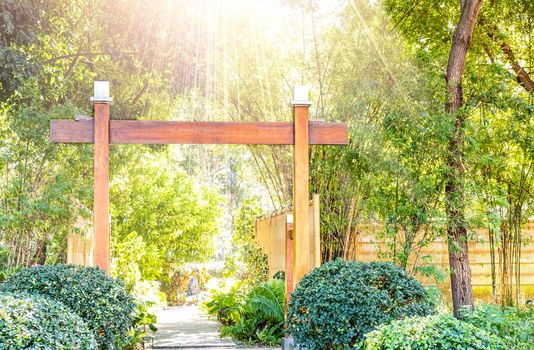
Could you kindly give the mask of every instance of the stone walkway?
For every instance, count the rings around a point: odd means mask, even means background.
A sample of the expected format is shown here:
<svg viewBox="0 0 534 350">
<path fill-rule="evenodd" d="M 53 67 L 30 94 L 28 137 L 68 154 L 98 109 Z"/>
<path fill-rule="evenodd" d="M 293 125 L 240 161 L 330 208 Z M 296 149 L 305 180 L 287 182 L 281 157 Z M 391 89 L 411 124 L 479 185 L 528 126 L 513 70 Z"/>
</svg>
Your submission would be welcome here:
<svg viewBox="0 0 534 350">
<path fill-rule="evenodd" d="M 236 349 L 235 343 L 230 339 L 220 339 L 218 329 L 218 324 L 215 320 L 210 320 L 205 316 L 198 306 L 192 305 L 190 306 L 183 306 L 160 311 L 157 315 L 158 319 L 157 327 L 158 331 L 155 336 L 153 349 L 167 350 L 174 349 L 209 349 L 213 350 Z"/>
</svg>

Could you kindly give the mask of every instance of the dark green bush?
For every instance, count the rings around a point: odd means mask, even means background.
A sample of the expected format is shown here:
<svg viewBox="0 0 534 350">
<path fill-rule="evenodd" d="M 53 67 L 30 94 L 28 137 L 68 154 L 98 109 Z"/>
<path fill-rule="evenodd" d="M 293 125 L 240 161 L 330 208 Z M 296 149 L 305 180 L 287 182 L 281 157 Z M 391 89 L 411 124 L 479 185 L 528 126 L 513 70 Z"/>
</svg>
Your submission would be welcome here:
<svg viewBox="0 0 534 350">
<path fill-rule="evenodd" d="M 507 307 L 503 308 L 499 306 L 483 304 L 478 306 L 473 311 L 466 311 L 463 315 L 465 321 L 500 337 L 507 344 L 507 349 L 522 350 L 529 350 L 534 348 L 534 309 L 526 310 L 521 310 L 511 307 Z"/>
<path fill-rule="evenodd" d="M 338 260 L 327 263 L 309 273 L 300 281 L 292 295 L 288 313 L 288 324 L 290 333 L 294 336 L 296 343 L 313 350 L 352 347 L 362 339 L 364 335 L 382 323 L 401 318 L 413 316 L 424 316 L 435 313 L 435 308 L 421 284 L 403 270 L 390 263 L 375 262 L 371 263 Z"/>
<path fill-rule="evenodd" d="M 278 271 L 273 275 L 273 279 L 282 280 L 280 281 L 285 281 L 285 271 L 281 270 L 282 271 Z"/>
<path fill-rule="evenodd" d="M 88 350 L 97 349 L 97 345 L 92 333 L 82 319 L 61 303 L 39 296 L 5 293 L 0 295 L 0 349 L 76 350 Z"/>
<path fill-rule="evenodd" d="M 365 336 L 364 344 L 362 348 L 365 350 L 394 350 L 398 349 L 429 350 L 446 350 L 451 349 L 474 350 L 504 350 L 509 349 L 501 339 L 494 335 L 484 330 L 478 328 L 468 323 L 460 321 L 450 315 L 440 316 L 416 317 L 407 319 L 394 321 L 389 324 L 382 325 Z"/>
<path fill-rule="evenodd" d="M 72 265 L 57 265 L 53 266 L 41 266 L 25 269 L 9 277 L 2 286 L 2 290 L 8 292 L 23 292 L 42 295 L 63 303 L 84 320 L 92 331 L 100 349 L 116 349 L 128 339 L 128 333 L 131 329 L 135 304 L 132 297 L 127 293 L 122 282 L 106 275 L 103 270 Z"/>
</svg>

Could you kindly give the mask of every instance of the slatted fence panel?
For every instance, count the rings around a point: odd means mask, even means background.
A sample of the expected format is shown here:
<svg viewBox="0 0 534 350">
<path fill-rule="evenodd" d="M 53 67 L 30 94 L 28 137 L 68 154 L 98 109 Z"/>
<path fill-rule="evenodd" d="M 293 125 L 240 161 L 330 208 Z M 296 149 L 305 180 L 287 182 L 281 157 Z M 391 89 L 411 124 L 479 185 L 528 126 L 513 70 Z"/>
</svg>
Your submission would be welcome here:
<svg viewBox="0 0 534 350">
<path fill-rule="evenodd" d="M 476 229 L 475 233 L 476 239 L 469 243 L 469 256 L 472 275 L 472 281 L 475 298 L 487 300 L 491 299 L 491 266 L 490 249 L 488 233 L 487 229 Z M 381 224 L 373 223 L 369 223 L 358 226 L 357 234 L 352 247 L 351 255 L 353 259 L 360 261 L 366 261 L 387 260 L 380 253 L 388 250 L 393 241 L 375 238 L 385 229 Z M 534 299 L 534 220 L 530 220 L 523 228 L 522 232 L 523 242 L 521 260 L 521 292 L 524 299 Z M 441 237 L 421 248 L 420 256 L 427 256 L 430 262 L 438 266 L 446 273 L 448 268 L 448 250 L 446 241 Z M 447 276 L 444 282 L 436 285 L 443 291 L 445 297 L 450 295 L 450 284 Z M 417 276 L 425 285 L 436 284 L 434 280 Z M 413 266 L 414 258 L 413 255 L 408 262 L 408 270 Z M 498 263 L 498 254 L 495 259 Z M 497 281 L 500 279 L 497 274 Z"/>
</svg>

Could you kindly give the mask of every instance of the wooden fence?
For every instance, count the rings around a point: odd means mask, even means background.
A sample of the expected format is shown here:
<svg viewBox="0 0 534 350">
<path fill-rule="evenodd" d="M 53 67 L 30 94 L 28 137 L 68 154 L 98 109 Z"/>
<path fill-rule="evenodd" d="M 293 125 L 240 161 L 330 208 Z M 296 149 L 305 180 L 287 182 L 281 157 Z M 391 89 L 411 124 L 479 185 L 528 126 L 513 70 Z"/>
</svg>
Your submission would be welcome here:
<svg viewBox="0 0 534 350">
<path fill-rule="evenodd" d="M 288 216 L 293 214 L 289 207 L 278 211 L 271 214 L 256 218 L 254 224 L 256 241 L 262 247 L 268 258 L 269 264 L 269 278 L 279 271 L 286 271 L 286 225 L 288 222 Z M 314 200 L 310 201 L 309 216 L 310 248 L 309 259 L 309 265 L 311 269 L 320 266 L 320 240 L 319 201 L 318 196 L 314 196 Z"/>
<path fill-rule="evenodd" d="M 491 263 L 488 231 L 484 229 L 476 229 L 475 234 L 476 238 L 469 243 L 469 257 L 472 276 L 473 291 L 475 299 L 487 300 L 491 299 Z M 352 245 L 351 258 L 360 261 L 367 261 L 386 260 L 382 253 L 388 250 L 392 243 L 392 240 L 376 239 L 384 229 L 382 225 L 369 223 L 358 227 L 356 238 Z M 522 229 L 523 241 L 521 256 L 521 293 L 523 299 L 534 299 L 534 220 L 530 220 Z M 420 249 L 418 264 L 424 256 L 428 261 L 424 264 L 434 264 L 446 273 L 448 269 L 448 250 L 447 243 L 443 238 L 439 238 Z M 450 282 L 447 274 L 444 283 L 437 283 L 438 288 L 443 292 L 444 296 L 450 296 Z M 435 279 L 423 278 L 417 275 L 417 278 L 427 285 L 436 283 Z M 411 256 L 408 262 L 408 271 L 413 267 L 415 256 Z M 499 281 L 498 272 L 499 267 L 497 265 L 497 282 Z M 498 265 L 498 254 L 496 260 Z"/>
<path fill-rule="evenodd" d="M 93 237 L 92 232 L 86 236 L 76 233 L 70 233 L 67 238 L 68 247 L 67 252 L 67 264 L 75 264 L 89 267 L 93 266 L 93 252 L 94 248 Z"/>
</svg>

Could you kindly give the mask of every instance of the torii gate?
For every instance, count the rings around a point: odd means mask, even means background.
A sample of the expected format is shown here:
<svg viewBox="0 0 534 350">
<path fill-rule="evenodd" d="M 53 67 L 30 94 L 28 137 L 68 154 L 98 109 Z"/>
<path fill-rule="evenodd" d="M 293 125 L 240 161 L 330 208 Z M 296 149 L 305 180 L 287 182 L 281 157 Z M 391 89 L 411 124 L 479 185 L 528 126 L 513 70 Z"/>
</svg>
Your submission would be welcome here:
<svg viewBox="0 0 534 350">
<path fill-rule="evenodd" d="M 309 145 L 339 145 L 348 143 L 347 124 L 339 123 L 309 122 L 308 118 L 309 110 L 308 89 L 304 86 L 294 86 L 292 103 L 294 122 L 193 122 L 138 120 L 110 120 L 110 104 L 113 100 L 109 95 L 109 81 L 94 81 L 94 96 L 90 99 L 94 105 L 94 120 L 51 120 L 50 137 L 52 143 L 94 143 L 94 205 L 93 209 L 94 249 L 93 258 L 94 264 L 109 273 L 110 259 L 109 185 L 109 144 L 203 144 L 294 145 L 293 162 L 294 255 L 293 274 L 294 278 L 293 286 L 287 286 L 289 291 L 309 270 L 309 152 Z"/>
</svg>

